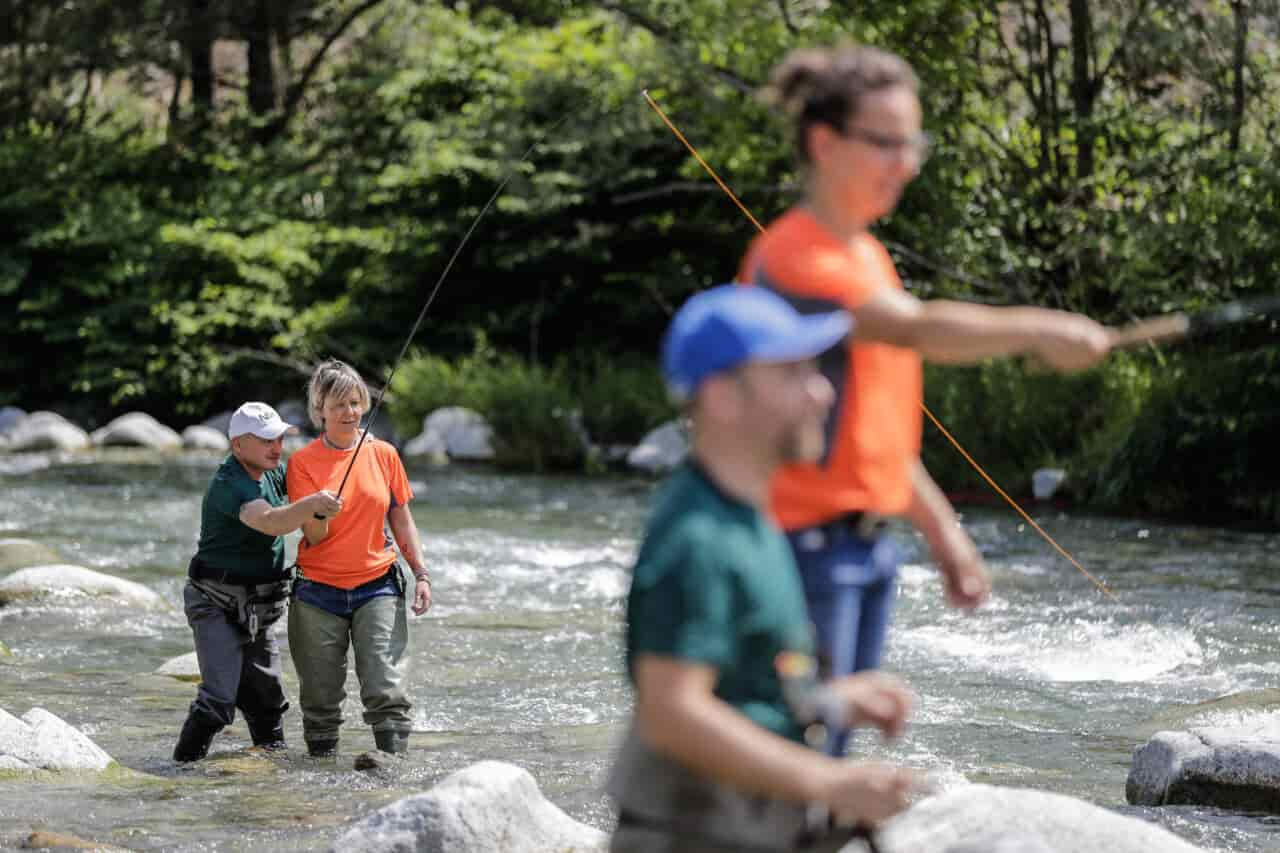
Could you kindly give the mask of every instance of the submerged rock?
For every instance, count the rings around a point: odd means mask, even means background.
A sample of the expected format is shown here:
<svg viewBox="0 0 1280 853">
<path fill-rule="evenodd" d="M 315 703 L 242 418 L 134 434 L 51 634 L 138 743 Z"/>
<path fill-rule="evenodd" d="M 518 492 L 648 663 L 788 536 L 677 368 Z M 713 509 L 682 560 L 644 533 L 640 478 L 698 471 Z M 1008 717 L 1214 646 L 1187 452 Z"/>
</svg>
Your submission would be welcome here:
<svg viewBox="0 0 1280 853">
<path fill-rule="evenodd" d="M 145 447 L 157 450 L 167 450 L 180 448 L 183 443 L 181 436 L 171 428 L 159 423 L 151 415 L 140 412 L 130 412 L 116 418 L 91 434 L 90 438 L 95 446 L 118 446 Z"/>
<path fill-rule="evenodd" d="M 174 678 L 182 681 L 197 682 L 202 681 L 196 652 L 195 651 L 170 659 L 155 670 L 155 674 Z"/>
<path fill-rule="evenodd" d="M 876 836 L 879 847 L 884 853 L 1053 853 L 1195 853 L 1200 849 L 1147 821 L 1126 816 L 1072 797 L 1033 790 L 973 784 L 956 788 L 924 800 L 886 823 Z"/>
<path fill-rule="evenodd" d="M 158 609 L 168 605 L 156 592 L 141 584 L 79 566 L 66 564 L 54 564 L 23 568 L 0 580 L 0 605 L 26 600 L 38 600 L 68 596 L 87 596 L 116 598 L 141 607 Z"/>
<path fill-rule="evenodd" d="M 484 761 L 455 772 L 427 792 L 399 800 L 359 821 L 333 843 L 333 851 L 422 851 L 426 853 L 456 853 L 490 851 L 509 853 L 593 853 L 607 849 L 606 834 L 576 821 L 544 798 L 532 776 L 524 769 L 504 762 Z"/>
<path fill-rule="evenodd" d="M 57 563 L 62 559 L 56 551 L 46 545 L 29 539 L 8 538 L 0 540 L 0 572 L 8 572 L 27 567 Z"/>
<path fill-rule="evenodd" d="M 650 473 L 663 473 L 671 470 L 682 462 L 689 450 L 689 440 L 687 431 L 679 421 L 670 421 L 649 432 L 627 455 L 627 463 L 633 468 Z"/>
<path fill-rule="evenodd" d="M 127 853 L 128 849 L 112 845 L 86 840 L 73 835 L 43 831 L 32 832 L 19 846 L 20 849 L 37 850 L 87 850 L 102 851 L 106 853 Z"/>
<path fill-rule="evenodd" d="M 1228 727 L 1202 727 L 1183 732 L 1160 732 L 1135 750 L 1126 786 L 1126 797 L 1131 804 L 1146 805 L 1199 804 L 1239 810 L 1280 813 L 1280 717 L 1269 716 L 1250 723 Z"/>
<path fill-rule="evenodd" d="M 188 426 L 182 433 L 181 439 L 184 448 L 194 450 L 207 450 L 223 452 L 229 449 L 230 443 L 225 432 L 221 432 L 211 427 L 200 424 Z"/>
<path fill-rule="evenodd" d="M 31 414 L 17 422 L 6 434 L 8 440 L 6 451 L 17 452 L 49 450 L 80 450 L 90 446 L 90 439 L 87 432 L 54 412 L 42 411 Z"/>
<path fill-rule="evenodd" d="M 42 708 L 33 708 L 19 719 L 0 708 L 0 758 L 8 759 L 5 767 L 12 770 L 104 770 L 114 760 L 80 731 Z"/>
</svg>

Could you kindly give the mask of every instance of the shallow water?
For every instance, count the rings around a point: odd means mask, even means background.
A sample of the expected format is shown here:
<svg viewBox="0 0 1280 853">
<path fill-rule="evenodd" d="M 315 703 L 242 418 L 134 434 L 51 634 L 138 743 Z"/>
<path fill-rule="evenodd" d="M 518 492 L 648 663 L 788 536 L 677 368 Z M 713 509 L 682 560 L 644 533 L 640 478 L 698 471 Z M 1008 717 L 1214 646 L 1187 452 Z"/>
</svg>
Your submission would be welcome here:
<svg viewBox="0 0 1280 853">
<path fill-rule="evenodd" d="M 581 820 L 606 827 L 610 814 L 598 787 L 630 701 L 621 673 L 619 630 L 629 565 L 652 485 L 646 481 L 513 477 L 473 471 L 410 470 L 419 497 L 412 506 L 430 553 L 437 604 L 427 616 L 410 620 L 415 731 L 411 758 L 385 776 L 356 773 L 350 761 L 372 745 L 351 677 L 340 758 L 316 761 L 294 748 L 286 758 L 263 758 L 245 751 L 248 734 L 239 722 L 216 739 L 211 760 L 180 769 L 168 759 L 194 685 L 151 674 L 163 661 L 191 650 L 190 634 L 179 608 L 182 572 L 198 532 L 200 495 L 218 459 L 186 456 L 148 463 L 138 454 L 118 454 L 25 465 L 0 478 L 0 536 L 41 540 L 73 562 L 147 584 L 173 605 L 168 612 L 137 612 L 81 600 L 0 609 L 0 639 L 14 654 L 0 660 L 0 706 L 16 715 L 42 706 L 84 730 L 122 765 L 102 777 L 0 778 L 0 844 L 11 844 L 32 829 L 46 829 L 143 850 L 299 850 L 325 847 L 353 818 L 429 785 L 454 769 L 492 757 L 529 768 L 548 797 Z M 862 735 L 860 749 L 930 770 L 943 785 L 988 782 L 1058 791 L 1155 821 L 1210 850 L 1247 852 L 1280 849 L 1280 822 L 1198 808 L 1138 809 L 1124 805 L 1124 783 L 1132 748 L 1158 729 L 1240 721 L 1278 712 L 1276 645 L 1280 623 L 1280 583 L 1274 579 L 1280 536 L 1049 514 L 1036 518 L 1086 567 L 1110 586 L 1119 602 L 1108 600 L 1012 515 L 984 510 L 964 517 L 996 576 L 994 601 L 975 616 L 949 611 L 911 533 L 900 532 L 908 550 L 886 662 L 918 690 L 920 704 L 907 737 L 889 746 Z M 297 709 L 285 718 L 290 743 L 302 743 Z M 1241 693 L 1232 702 L 1196 704 Z"/>
</svg>

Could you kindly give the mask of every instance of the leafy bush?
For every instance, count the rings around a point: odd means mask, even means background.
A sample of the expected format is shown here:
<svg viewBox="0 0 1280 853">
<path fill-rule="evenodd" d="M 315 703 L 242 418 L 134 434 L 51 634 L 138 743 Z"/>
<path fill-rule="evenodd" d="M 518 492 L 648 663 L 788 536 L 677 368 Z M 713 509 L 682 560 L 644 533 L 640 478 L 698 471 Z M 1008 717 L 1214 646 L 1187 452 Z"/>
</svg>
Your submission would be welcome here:
<svg viewBox="0 0 1280 853">
<path fill-rule="evenodd" d="M 615 444 L 634 444 L 655 427 L 677 415 L 677 407 L 670 397 L 660 371 L 652 359 L 612 359 L 602 353 L 589 357 L 573 371 L 573 390 L 581 408 L 584 427 L 594 443 L 604 446 Z"/>
</svg>

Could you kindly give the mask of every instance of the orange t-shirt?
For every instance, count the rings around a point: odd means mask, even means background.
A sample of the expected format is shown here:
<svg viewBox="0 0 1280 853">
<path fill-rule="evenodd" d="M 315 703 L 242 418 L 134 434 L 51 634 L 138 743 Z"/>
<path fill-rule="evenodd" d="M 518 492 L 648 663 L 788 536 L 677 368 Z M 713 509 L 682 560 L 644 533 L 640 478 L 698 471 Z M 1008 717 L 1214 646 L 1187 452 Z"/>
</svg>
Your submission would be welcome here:
<svg viewBox="0 0 1280 853">
<path fill-rule="evenodd" d="M 343 509 L 329 521 L 327 537 L 316 545 L 307 545 L 305 538 L 299 543 L 298 563 L 307 579 L 346 589 L 350 589 L 380 577 L 396 559 L 386 515 L 393 506 L 408 504 L 413 496 L 404 467 L 394 447 L 386 442 L 370 438 L 365 441 L 342 493 Z M 318 438 L 292 455 L 287 464 L 286 483 L 290 502 L 324 489 L 337 492 L 354 450 L 333 450 Z"/>
<path fill-rule="evenodd" d="M 907 509 L 912 493 L 910 467 L 919 454 L 922 434 L 923 373 L 921 357 L 913 350 L 879 343 L 858 343 L 856 324 L 848 346 L 825 355 L 819 363 L 836 390 L 836 400 L 828 417 L 826 452 L 820 462 L 785 466 L 776 474 L 771 487 L 771 510 L 783 528 L 792 530 L 827 522 L 844 513 L 859 511 L 895 514 Z M 844 308 L 853 312 L 886 289 L 903 287 L 888 253 L 880 242 L 865 232 L 843 245 L 808 212 L 796 207 L 782 216 L 753 241 L 739 271 L 739 281 L 769 287 L 807 313 Z"/>
</svg>

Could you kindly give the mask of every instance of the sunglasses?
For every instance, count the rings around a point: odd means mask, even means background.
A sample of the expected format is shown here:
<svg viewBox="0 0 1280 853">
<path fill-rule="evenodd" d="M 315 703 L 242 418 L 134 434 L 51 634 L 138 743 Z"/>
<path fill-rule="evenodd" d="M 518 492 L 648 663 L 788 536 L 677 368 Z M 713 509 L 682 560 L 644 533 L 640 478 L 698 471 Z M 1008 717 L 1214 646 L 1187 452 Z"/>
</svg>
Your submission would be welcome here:
<svg viewBox="0 0 1280 853">
<path fill-rule="evenodd" d="M 866 143 L 886 153 L 908 152 L 915 155 L 921 164 L 927 159 L 932 149 L 932 140 L 928 133 L 922 132 L 912 137 L 903 137 L 881 133 L 857 127 L 837 128 L 837 132 L 844 137 Z"/>
</svg>

